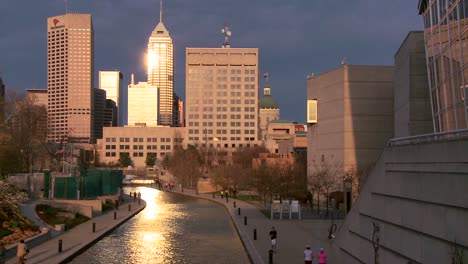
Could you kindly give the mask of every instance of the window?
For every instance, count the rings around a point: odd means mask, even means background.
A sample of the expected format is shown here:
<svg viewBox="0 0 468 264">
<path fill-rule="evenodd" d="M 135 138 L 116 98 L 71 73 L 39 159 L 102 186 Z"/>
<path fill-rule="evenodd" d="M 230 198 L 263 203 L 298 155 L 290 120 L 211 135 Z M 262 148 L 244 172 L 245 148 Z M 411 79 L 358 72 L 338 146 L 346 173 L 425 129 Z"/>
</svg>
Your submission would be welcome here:
<svg viewBox="0 0 468 264">
<path fill-rule="evenodd" d="M 315 99 L 311 100 L 308 100 L 307 103 L 307 123 L 311 123 L 313 124 L 317 123 L 317 100 Z"/>
</svg>

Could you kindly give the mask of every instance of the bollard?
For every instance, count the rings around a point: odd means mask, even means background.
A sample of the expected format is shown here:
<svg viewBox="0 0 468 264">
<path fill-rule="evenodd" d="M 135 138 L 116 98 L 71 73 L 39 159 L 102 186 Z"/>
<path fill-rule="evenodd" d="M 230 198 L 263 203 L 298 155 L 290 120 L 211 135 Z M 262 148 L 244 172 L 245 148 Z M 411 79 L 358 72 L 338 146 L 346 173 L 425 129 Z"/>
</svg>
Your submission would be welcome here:
<svg viewBox="0 0 468 264">
<path fill-rule="evenodd" d="M 198 192 L 198 187 L 196 190 L 196 195 L 200 194 Z"/>
<path fill-rule="evenodd" d="M 62 251 L 62 239 L 59 239 L 58 242 L 58 252 L 61 253 Z"/>
<path fill-rule="evenodd" d="M 140 203 L 141 199 L 138 200 L 138 205 L 140 205 Z"/>
<path fill-rule="evenodd" d="M 181 189 L 183 193 L 184 191 L 183 186 Z"/>
<path fill-rule="evenodd" d="M 269 264 L 273 264 L 273 251 L 271 248 L 269 251 Z"/>
<path fill-rule="evenodd" d="M 131 204 L 128 204 L 128 211 L 131 211 Z"/>
<path fill-rule="evenodd" d="M 213 198 L 215 198 L 215 193 L 213 191 L 212 196 L 213 194 Z"/>
<path fill-rule="evenodd" d="M 247 225 L 247 216 L 244 216 L 244 225 Z"/>
<path fill-rule="evenodd" d="M 256 227 L 253 232 L 254 240 L 257 240 L 257 232 Z"/>
<path fill-rule="evenodd" d="M 92 227 L 92 232 L 95 233 L 96 229 L 96 224 L 97 223 L 93 222 Z"/>
<path fill-rule="evenodd" d="M 233 205 L 235 209 L 236 207 L 236 202 L 234 200 Z"/>
<path fill-rule="evenodd" d="M 229 202 L 228 198 L 228 194 L 226 194 L 226 202 L 228 203 Z"/>
<path fill-rule="evenodd" d="M 241 208 L 238 208 L 238 215 L 242 214 L 241 213 Z"/>
<path fill-rule="evenodd" d="M 116 220 L 117 214 L 116 210 L 115 212 L 114 210 L 114 220 Z"/>
</svg>

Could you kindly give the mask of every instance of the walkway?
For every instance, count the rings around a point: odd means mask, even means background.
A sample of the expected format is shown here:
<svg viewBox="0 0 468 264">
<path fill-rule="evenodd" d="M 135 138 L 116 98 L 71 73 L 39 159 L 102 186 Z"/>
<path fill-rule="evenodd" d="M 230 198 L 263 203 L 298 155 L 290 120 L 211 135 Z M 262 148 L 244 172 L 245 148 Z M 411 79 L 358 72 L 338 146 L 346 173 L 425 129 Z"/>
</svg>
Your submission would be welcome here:
<svg viewBox="0 0 468 264">
<path fill-rule="evenodd" d="M 242 241 L 251 259 L 253 264 L 260 264 L 269 263 L 269 254 L 270 244 L 269 231 L 273 225 L 278 232 L 277 247 L 277 251 L 273 256 L 273 263 L 303 263 L 303 252 L 306 245 L 310 245 L 314 255 L 314 263 L 317 261 L 316 256 L 320 248 L 324 249 L 328 256 L 328 263 L 337 263 L 333 258 L 337 255 L 333 251 L 332 246 L 328 238 L 328 229 L 331 224 L 331 220 L 312 219 L 294 220 L 285 219 L 281 220 L 271 220 L 263 215 L 258 208 L 249 203 L 235 199 L 229 198 L 227 202 L 218 195 L 214 199 L 212 194 L 199 194 L 198 196 L 194 190 L 183 189 L 183 193 L 179 188 L 175 188 L 171 191 L 173 192 L 214 201 L 224 205 L 230 214 Z M 257 233 L 257 240 L 254 240 L 254 232 L 255 228 Z M 247 217 L 247 225 L 245 225 L 245 217 Z M 339 225 L 342 221 L 335 221 Z M 234 201 L 237 205 L 234 209 Z M 240 216 L 238 209 L 240 208 Z"/>
<path fill-rule="evenodd" d="M 133 202 L 133 198 L 126 196 L 125 198 L 128 202 L 123 203 L 116 212 L 116 219 L 114 220 L 114 211 L 108 212 L 100 216 L 94 218 L 82 224 L 77 226 L 61 235 L 55 237 L 50 240 L 30 249 L 30 252 L 27 256 L 27 263 L 35 264 L 38 263 L 65 263 L 97 241 L 130 218 L 145 208 L 146 204 L 142 199 L 139 206 L 137 202 Z M 17 263 L 16 257 L 8 259 L 6 263 L 9 264 Z M 60 239 L 62 242 L 62 252 L 58 252 Z M 95 223 L 95 232 L 93 232 L 93 223 Z M 131 208 L 129 212 L 129 204 Z M 35 219 L 35 216 L 30 218 Z"/>
</svg>

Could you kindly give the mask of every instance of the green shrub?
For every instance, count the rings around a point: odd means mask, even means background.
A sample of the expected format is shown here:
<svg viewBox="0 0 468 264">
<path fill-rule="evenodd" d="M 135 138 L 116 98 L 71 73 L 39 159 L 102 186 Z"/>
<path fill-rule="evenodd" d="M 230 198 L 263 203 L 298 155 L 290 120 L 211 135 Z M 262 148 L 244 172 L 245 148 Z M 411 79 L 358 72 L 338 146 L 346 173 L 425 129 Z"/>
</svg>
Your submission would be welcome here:
<svg viewBox="0 0 468 264">
<path fill-rule="evenodd" d="M 0 238 L 2 238 L 11 234 L 12 234 L 12 232 L 8 230 L 6 230 L 0 227 Z"/>
</svg>

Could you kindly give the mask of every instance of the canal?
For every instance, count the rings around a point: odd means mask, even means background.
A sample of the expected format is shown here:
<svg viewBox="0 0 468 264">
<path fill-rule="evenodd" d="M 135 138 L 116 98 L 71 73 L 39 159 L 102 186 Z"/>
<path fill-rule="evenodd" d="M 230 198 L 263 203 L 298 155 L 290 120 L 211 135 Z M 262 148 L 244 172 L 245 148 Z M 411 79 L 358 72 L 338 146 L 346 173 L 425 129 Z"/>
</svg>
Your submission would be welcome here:
<svg viewBox="0 0 468 264">
<path fill-rule="evenodd" d="M 145 187 L 123 189 L 126 193 L 140 191 L 142 197 L 147 203 L 146 208 L 141 212 L 116 229 L 70 262 L 75 264 L 80 263 L 92 264 L 105 263 L 184 263 L 225 264 L 250 263 L 249 259 L 230 217 L 223 206 L 207 200 L 190 197 Z"/>
</svg>

